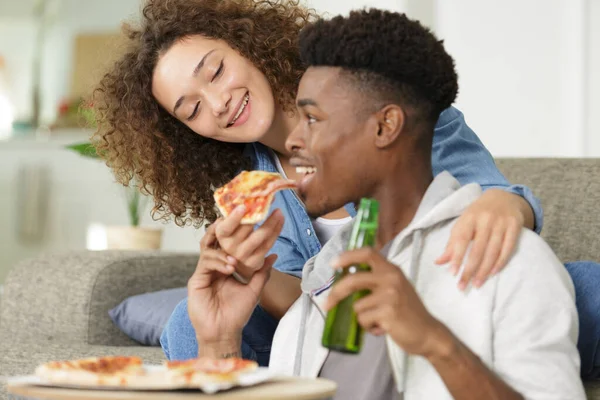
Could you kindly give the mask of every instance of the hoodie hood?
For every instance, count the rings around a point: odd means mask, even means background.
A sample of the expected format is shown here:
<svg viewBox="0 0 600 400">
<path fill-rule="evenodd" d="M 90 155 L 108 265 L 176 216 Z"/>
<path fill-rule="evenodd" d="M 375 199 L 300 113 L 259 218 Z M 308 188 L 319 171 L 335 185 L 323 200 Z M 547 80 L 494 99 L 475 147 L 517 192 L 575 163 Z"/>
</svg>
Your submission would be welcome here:
<svg viewBox="0 0 600 400">
<path fill-rule="evenodd" d="M 412 243 L 415 232 L 429 230 L 437 225 L 454 219 L 462 214 L 482 193 L 481 187 L 476 184 L 471 184 L 461 187 L 460 183 L 449 173 L 445 171 L 436 176 L 426 191 L 411 223 L 396 236 L 390 245 L 388 259 L 392 258 Z M 347 224 L 325 245 L 320 253 L 308 261 L 303 271 L 302 284 L 302 291 L 307 294 L 317 295 L 328 288 L 333 281 L 333 272 L 328 261 L 346 250 L 352 230 L 352 224 Z"/>
<path fill-rule="evenodd" d="M 448 172 L 441 172 L 432 182 L 426 191 L 411 223 L 396 236 L 391 243 L 387 258 L 392 259 L 408 246 L 413 245 L 411 260 L 408 269 L 405 273 L 409 281 L 414 283 L 418 268 L 424 237 L 429 230 L 445 222 L 452 220 L 461 215 L 466 208 L 481 195 L 482 191 L 479 185 L 473 184 L 461 187 L 458 181 Z M 328 289 L 334 283 L 333 271 L 329 263 L 331 259 L 344 251 L 349 241 L 352 228 L 352 224 L 346 224 L 323 248 L 319 254 L 307 262 L 303 271 L 301 305 L 301 314 L 300 329 L 294 362 L 294 375 L 298 376 L 302 368 L 302 355 L 311 301 L 317 296 Z M 386 338 L 398 392 L 403 393 L 406 376 L 408 358 L 406 353 L 388 337 Z"/>
</svg>

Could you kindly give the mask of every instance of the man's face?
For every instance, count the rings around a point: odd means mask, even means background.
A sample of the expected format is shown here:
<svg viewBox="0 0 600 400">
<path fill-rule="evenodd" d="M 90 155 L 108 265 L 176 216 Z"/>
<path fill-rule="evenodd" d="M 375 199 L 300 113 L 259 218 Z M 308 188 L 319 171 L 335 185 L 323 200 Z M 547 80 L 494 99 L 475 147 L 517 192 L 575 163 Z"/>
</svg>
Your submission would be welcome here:
<svg viewBox="0 0 600 400">
<path fill-rule="evenodd" d="M 286 141 L 287 150 L 293 153 L 291 162 L 304 177 L 299 183 L 299 193 L 305 204 L 308 214 L 314 217 L 326 214 L 368 195 L 373 186 L 373 172 L 377 164 L 373 132 L 377 127 L 376 121 L 367 113 L 360 110 L 364 100 L 340 73 L 340 68 L 322 67 L 310 67 L 300 81 L 296 104 L 302 120 Z"/>
</svg>

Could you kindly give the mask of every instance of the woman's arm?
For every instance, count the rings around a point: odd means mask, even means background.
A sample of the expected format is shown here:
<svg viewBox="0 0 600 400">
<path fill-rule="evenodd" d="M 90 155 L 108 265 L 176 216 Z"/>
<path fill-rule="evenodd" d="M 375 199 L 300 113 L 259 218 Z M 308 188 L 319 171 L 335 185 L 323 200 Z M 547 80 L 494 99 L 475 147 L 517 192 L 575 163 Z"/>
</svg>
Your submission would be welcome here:
<svg viewBox="0 0 600 400">
<path fill-rule="evenodd" d="M 511 185 L 496 166 L 493 157 L 470 127 L 466 124 L 463 114 L 452 106 L 441 114 L 434 131 L 432 155 L 432 164 L 434 176 L 447 169 L 462 185 L 470 183 L 479 183 L 484 190 L 492 188 L 499 188 L 516 195 L 524 201 L 515 202 L 523 216 L 525 227 L 532 229 L 539 233 L 543 224 L 543 213 L 540 201 L 536 198 L 528 187 L 521 185 Z"/>
<path fill-rule="evenodd" d="M 269 280 L 263 290 L 259 303 L 263 309 L 269 313 L 270 315 L 278 320 L 282 318 L 288 310 L 301 295 L 301 290 L 300 279 L 294 276 L 286 274 L 273 268 Z"/>
<path fill-rule="evenodd" d="M 543 215 L 540 202 L 527 187 L 520 185 L 511 185 L 497 168 L 492 156 L 472 130 L 467 126 L 461 112 L 451 107 L 441 114 L 434 132 L 432 155 L 432 165 L 434 175 L 447 169 L 461 184 L 478 183 L 486 192 L 468 208 L 456 222 L 445 251 L 437 260 L 437 264 L 449 264 L 451 273 L 455 275 L 462 271 L 458 286 L 464 290 L 473 279 L 474 286 L 479 287 L 484 284 L 488 277 L 500 271 L 509 260 L 523 227 L 540 231 L 543 223 Z"/>
<path fill-rule="evenodd" d="M 259 304 L 273 317 L 280 320 L 301 294 L 301 281 L 302 271 L 306 261 L 305 257 L 301 254 L 296 245 L 291 241 L 285 237 L 279 236 L 267 254 L 277 254 L 278 257 L 271 272 L 270 277 L 262 292 Z"/>
</svg>

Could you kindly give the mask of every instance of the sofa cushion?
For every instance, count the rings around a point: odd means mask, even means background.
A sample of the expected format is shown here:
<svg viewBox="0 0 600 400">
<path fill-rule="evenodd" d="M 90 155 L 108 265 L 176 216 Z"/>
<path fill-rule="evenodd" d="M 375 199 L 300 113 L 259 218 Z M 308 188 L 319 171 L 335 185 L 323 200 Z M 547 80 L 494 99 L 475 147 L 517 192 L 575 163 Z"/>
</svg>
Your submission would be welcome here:
<svg viewBox="0 0 600 400">
<path fill-rule="evenodd" d="M 117 327 L 134 340 L 142 344 L 152 346 L 160 346 L 160 337 L 161 333 L 176 305 L 187 296 L 187 287 L 164 290 L 132 296 L 127 298 L 113 309 L 109 310 L 109 315 Z"/>
<path fill-rule="evenodd" d="M 585 260 L 600 261 L 600 225 L 597 217 L 600 200 L 600 163 L 598 159 L 530 158 L 528 159 L 496 159 L 498 167 L 511 183 L 527 185 L 541 201 L 544 212 L 544 224 L 541 234 L 563 262 Z"/>
</svg>

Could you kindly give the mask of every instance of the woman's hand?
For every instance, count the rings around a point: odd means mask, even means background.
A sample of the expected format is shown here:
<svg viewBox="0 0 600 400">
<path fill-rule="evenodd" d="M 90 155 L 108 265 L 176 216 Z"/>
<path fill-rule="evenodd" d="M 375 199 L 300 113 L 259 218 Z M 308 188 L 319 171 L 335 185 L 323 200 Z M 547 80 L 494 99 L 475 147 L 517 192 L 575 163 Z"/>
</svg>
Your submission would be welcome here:
<svg viewBox="0 0 600 400">
<path fill-rule="evenodd" d="M 454 275 L 458 274 L 468 248 L 471 244 L 468 258 L 466 262 L 458 285 L 461 290 L 465 289 L 472 280 L 475 287 L 481 287 L 489 277 L 499 272 L 507 263 L 513 252 L 522 228 L 527 221 L 527 225 L 533 225 L 533 213 L 528 203 L 518 195 L 499 189 L 489 189 L 467 209 L 458 219 L 452 230 L 450 240 L 442 256 L 436 260 L 437 265 L 450 263 L 450 270 Z"/>
<path fill-rule="evenodd" d="M 284 219 L 282 214 L 279 210 L 275 210 L 260 227 L 255 230 L 252 225 L 246 225 L 240 224 L 246 210 L 244 206 L 238 206 L 228 217 L 220 221 L 217 226 L 215 231 L 216 239 L 224 253 L 228 256 L 226 260 L 229 265 L 233 266 L 236 270 L 243 278 L 248 279 L 257 271 L 263 267 L 265 257 L 274 244 L 280 234 L 283 227 Z"/>
<path fill-rule="evenodd" d="M 219 349 L 240 349 L 242 329 L 246 324 L 258 302 L 263 288 L 268 279 L 271 268 L 277 257 L 273 255 L 263 260 L 261 266 L 257 269 L 246 285 L 240 283 L 231 276 L 235 268 L 228 262 L 226 253 L 218 248 L 216 234 L 222 221 L 218 221 L 208 228 L 201 242 L 201 255 L 194 273 L 188 282 L 188 312 L 198 340 L 199 348 L 205 356 L 209 354 L 220 358 Z M 234 350 L 227 350 L 227 354 L 232 354 Z"/>
</svg>

